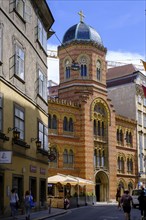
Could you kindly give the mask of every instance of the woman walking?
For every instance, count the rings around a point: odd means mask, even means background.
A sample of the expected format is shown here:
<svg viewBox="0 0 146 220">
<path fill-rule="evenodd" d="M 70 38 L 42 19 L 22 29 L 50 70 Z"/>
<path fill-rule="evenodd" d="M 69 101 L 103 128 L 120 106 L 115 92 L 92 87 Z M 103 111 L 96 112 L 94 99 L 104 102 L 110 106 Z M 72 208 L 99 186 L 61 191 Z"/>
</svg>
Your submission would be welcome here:
<svg viewBox="0 0 146 220">
<path fill-rule="evenodd" d="M 30 220 L 30 216 L 31 206 L 31 201 L 33 201 L 33 197 L 31 196 L 30 191 L 27 190 L 25 194 L 24 202 L 25 210 L 26 220 Z"/>
<path fill-rule="evenodd" d="M 16 192 L 16 190 L 14 187 L 11 191 L 10 198 L 10 204 L 11 210 L 11 214 L 14 220 L 15 218 L 16 220 L 16 213 L 17 211 L 16 204 L 19 200 L 18 195 Z"/>
</svg>

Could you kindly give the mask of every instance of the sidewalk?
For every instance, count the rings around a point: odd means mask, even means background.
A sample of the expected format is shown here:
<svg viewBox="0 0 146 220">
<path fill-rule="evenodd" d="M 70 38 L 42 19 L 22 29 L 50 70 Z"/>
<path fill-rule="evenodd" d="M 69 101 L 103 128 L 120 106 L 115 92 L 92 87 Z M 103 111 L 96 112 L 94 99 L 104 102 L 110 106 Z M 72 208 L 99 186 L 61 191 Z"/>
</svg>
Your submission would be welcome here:
<svg viewBox="0 0 146 220">
<path fill-rule="evenodd" d="M 49 218 L 60 215 L 67 213 L 70 210 L 66 210 L 57 208 L 51 208 L 51 213 L 49 213 L 49 209 L 47 210 L 40 211 L 34 212 L 31 213 L 31 215 L 30 219 L 33 220 L 46 220 L 44 219 Z M 18 215 L 16 216 L 17 220 L 25 220 L 25 216 L 24 214 L 22 215 Z M 6 217 L 0 216 L 0 220 L 13 220 L 13 217 Z"/>
</svg>

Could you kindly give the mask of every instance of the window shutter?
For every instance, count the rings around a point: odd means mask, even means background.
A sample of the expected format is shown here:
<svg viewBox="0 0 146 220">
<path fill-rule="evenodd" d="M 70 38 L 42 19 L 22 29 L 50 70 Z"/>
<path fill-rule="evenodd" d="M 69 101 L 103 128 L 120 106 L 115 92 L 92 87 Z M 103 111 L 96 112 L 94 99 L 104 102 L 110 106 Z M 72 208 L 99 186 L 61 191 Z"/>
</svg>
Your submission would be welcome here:
<svg viewBox="0 0 146 220">
<path fill-rule="evenodd" d="M 25 5 L 25 17 L 24 18 L 27 23 L 31 23 L 32 12 L 31 7 L 30 7 L 27 5 Z"/>
</svg>

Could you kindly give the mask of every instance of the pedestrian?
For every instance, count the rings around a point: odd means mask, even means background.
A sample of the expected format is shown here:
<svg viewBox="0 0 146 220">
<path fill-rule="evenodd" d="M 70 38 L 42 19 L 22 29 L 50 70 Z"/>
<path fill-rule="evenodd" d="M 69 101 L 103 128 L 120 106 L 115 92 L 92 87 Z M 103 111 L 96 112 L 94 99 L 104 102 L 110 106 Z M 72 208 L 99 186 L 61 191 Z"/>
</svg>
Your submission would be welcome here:
<svg viewBox="0 0 146 220">
<path fill-rule="evenodd" d="M 29 190 L 28 189 L 25 193 L 24 202 L 24 206 L 25 210 L 26 220 L 30 220 L 31 205 L 32 201 L 33 203 L 33 198 Z"/>
<path fill-rule="evenodd" d="M 66 197 L 65 196 L 64 205 L 64 209 L 68 209 L 70 207 L 70 203 L 68 198 Z"/>
<path fill-rule="evenodd" d="M 132 198 L 129 194 L 129 190 L 127 189 L 123 191 L 125 192 L 124 193 L 121 198 L 121 203 L 123 207 L 123 209 L 125 216 L 125 220 L 130 220 L 131 206 Z"/>
<path fill-rule="evenodd" d="M 19 200 L 18 194 L 16 192 L 16 188 L 13 188 L 11 191 L 10 195 L 9 196 L 10 200 L 11 214 L 14 220 L 15 219 L 16 219 L 17 208 L 17 204 Z"/>
<path fill-rule="evenodd" d="M 146 217 L 145 208 L 145 200 L 144 193 L 145 195 L 144 190 L 144 188 L 142 188 L 142 192 L 140 194 L 138 198 L 139 202 L 139 208 L 141 212 L 141 219 L 144 219 Z"/>
<path fill-rule="evenodd" d="M 121 209 L 121 188 L 122 187 L 118 186 L 116 196 L 116 200 L 118 203 L 118 207 L 117 207 L 120 211 Z"/>
</svg>

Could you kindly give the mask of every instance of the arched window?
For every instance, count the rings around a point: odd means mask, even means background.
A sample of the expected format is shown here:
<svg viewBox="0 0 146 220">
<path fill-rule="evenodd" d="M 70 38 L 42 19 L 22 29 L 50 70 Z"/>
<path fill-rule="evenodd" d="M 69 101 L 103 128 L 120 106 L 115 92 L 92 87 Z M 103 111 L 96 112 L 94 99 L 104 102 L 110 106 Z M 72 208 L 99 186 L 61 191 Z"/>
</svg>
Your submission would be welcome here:
<svg viewBox="0 0 146 220">
<path fill-rule="evenodd" d="M 83 76 L 87 76 L 87 58 L 84 56 L 82 56 L 80 60 L 80 64 L 81 68 L 80 70 L 82 78 Z"/>
<path fill-rule="evenodd" d="M 94 135 L 97 135 L 97 131 L 96 124 L 96 120 L 94 118 Z"/>
<path fill-rule="evenodd" d="M 132 159 L 129 159 L 128 157 L 127 162 L 127 172 L 132 174 L 133 172 L 133 163 Z"/>
<path fill-rule="evenodd" d="M 118 166 L 118 170 L 120 173 L 120 157 L 118 157 L 117 168 Z"/>
<path fill-rule="evenodd" d="M 48 128 L 52 129 L 51 128 L 51 123 L 52 125 L 51 116 L 49 113 L 48 118 Z"/>
<path fill-rule="evenodd" d="M 69 60 L 66 60 L 65 63 L 65 75 L 66 79 L 69 79 L 70 77 L 70 64 Z"/>
<path fill-rule="evenodd" d="M 98 134 L 100 137 L 100 121 L 98 121 Z"/>
<path fill-rule="evenodd" d="M 104 149 L 102 152 L 101 165 L 103 168 L 105 165 L 105 156 Z"/>
<path fill-rule="evenodd" d="M 50 159 L 48 159 L 50 169 L 52 166 L 52 168 L 56 168 L 58 165 L 58 153 L 56 147 L 50 147 L 49 155 L 51 155 L 49 156 L 47 157 L 50 158 Z M 52 153 L 55 157 L 55 159 L 51 160 L 51 156 Z"/>
<path fill-rule="evenodd" d="M 99 80 L 100 82 L 101 78 L 101 62 L 98 60 L 97 59 L 96 68 L 97 80 Z"/>
<path fill-rule="evenodd" d="M 57 129 L 57 119 L 56 115 L 53 115 L 52 120 L 52 129 Z"/>
<path fill-rule="evenodd" d="M 67 149 L 65 149 L 63 155 L 63 164 L 68 164 L 68 153 Z"/>
<path fill-rule="evenodd" d="M 104 136 L 104 122 L 102 122 L 102 136 Z"/>
<path fill-rule="evenodd" d="M 81 64 L 81 76 L 87 76 L 87 68 L 86 64 Z"/>
<path fill-rule="evenodd" d="M 64 131 L 68 131 L 68 122 L 67 117 L 64 117 L 63 124 L 63 129 Z"/>
<path fill-rule="evenodd" d="M 124 160 L 122 156 L 121 161 L 121 173 L 124 173 Z"/>
<path fill-rule="evenodd" d="M 68 163 L 73 165 L 74 157 L 73 151 L 71 149 L 69 152 Z"/>
<path fill-rule="evenodd" d="M 132 144 L 132 135 L 130 131 L 129 136 L 129 143 Z"/>
<path fill-rule="evenodd" d="M 119 138 L 122 144 L 123 141 L 123 133 L 121 128 L 120 133 L 119 135 L 121 136 Z"/>
<path fill-rule="evenodd" d="M 69 131 L 73 132 L 73 119 L 71 117 L 69 120 Z"/>
</svg>

